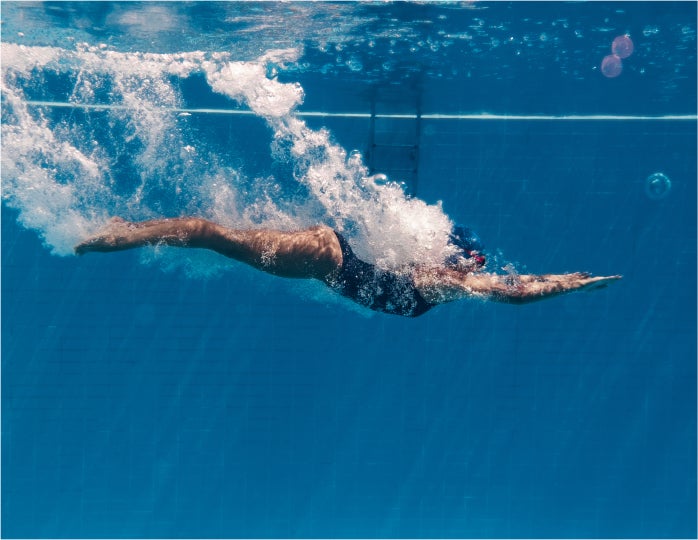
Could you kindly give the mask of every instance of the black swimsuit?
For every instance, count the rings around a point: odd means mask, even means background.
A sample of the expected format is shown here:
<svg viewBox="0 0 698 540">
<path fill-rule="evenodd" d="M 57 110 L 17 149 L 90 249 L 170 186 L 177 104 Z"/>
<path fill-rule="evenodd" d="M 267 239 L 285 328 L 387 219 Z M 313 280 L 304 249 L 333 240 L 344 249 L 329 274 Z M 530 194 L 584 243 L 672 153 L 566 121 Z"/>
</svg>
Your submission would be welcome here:
<svg viewBox="0 0 698 540">
<path fill-rule="evenodd" d="M 356 256 L 343 236 L 335 232 L 341 246 L 343 261 L 341 268 L 328 278 L 328 283 L 332 289 L 358 303 L 373 310 L 398 315 L 410 317 L 417 317 L 435 306 L 426 301 L 415 287 L 410 275 L 402 275 L 382 270 L 361 260 Z"/>
</svg>

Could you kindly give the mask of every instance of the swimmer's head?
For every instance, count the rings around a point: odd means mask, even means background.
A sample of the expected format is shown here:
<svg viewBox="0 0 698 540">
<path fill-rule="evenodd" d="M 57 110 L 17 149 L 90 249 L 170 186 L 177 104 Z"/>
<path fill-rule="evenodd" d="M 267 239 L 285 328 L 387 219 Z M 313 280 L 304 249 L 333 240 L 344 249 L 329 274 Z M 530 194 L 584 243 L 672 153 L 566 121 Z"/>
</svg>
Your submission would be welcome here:
<svg viewBox="0 0 698 540">
<path fill-rule="evenodd" d="M 458 249 L 459 253 L 450 256 L 446 261 L 446 266 L 461 267 L 475 269 L 481 268 L 485 263 L 485 258 L 482 253 L 484 246 L 481 240 L 477 234 L 469 228 L 462 225 L 455 225 L 449 236 L 450 243 Z"/>
</svg>

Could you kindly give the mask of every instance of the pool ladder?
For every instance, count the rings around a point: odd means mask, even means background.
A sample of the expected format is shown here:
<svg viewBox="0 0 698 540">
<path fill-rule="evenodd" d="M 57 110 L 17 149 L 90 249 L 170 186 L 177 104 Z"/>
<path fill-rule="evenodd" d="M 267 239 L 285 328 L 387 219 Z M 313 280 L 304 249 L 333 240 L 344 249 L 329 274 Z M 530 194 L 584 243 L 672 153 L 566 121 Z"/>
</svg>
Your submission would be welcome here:
<svg viewBox="0 0 698 540">
<path fill-rule="evenodd" d="M 383 99 L 379 99 L 378 92 L 374 91 L 370 105 L 369 134 L 369 147 L 366 153 L 368 166 L 370 174 L 385 174 L 390 181 L 402 182 L 407 193 L 413 196 L 417 196 L 419 180 L 419 152 L 421 132 L 421 110 L 419 94 L 415 94 L 414 111 L 407 114 L 391 114 L 384 111 L 386 102 L 390 102 L 390 94 L 386 95 Z M 404 94 L 399 98 L 404 101 Z"/>
</svg>

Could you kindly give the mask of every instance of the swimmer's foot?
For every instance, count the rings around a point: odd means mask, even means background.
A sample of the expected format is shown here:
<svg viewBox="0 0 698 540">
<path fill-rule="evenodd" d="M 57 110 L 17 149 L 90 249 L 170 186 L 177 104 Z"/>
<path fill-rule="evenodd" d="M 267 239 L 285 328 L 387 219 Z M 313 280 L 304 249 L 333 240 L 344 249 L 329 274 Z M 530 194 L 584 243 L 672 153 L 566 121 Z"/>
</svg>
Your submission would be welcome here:
<svg viewBox="0 0 698 540">
<path fill-rule="evenodd" d="M 107 226 L 98 233 L 75 246 L 74 250 L 77 255 L 81 255 L 90 251 L 105 252 L 131 248 L 133 232 L 138 226 L 119 217 L 112 217 Z"/>
</svg>

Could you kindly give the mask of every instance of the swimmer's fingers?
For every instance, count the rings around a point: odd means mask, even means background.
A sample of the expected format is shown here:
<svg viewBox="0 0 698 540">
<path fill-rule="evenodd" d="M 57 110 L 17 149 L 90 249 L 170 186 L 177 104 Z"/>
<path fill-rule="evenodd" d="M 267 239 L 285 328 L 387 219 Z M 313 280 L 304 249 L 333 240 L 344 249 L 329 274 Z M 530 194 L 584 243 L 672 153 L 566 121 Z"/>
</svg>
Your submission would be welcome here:
<svg viewBox="0 0 698 540">
<path fill-rule="evenodd" d="M 607 287 L 612 282 L 622 279 L 622 276 L 618 275 L 610 276 L 600 276 L 592 277 L 588 274 L 580 273 L 579 284 L 579 290 L 592 290 Z"/>
<path fill-rule="evenodd" d="M 570 291 L 589 290 L 604 288 L 613 281 L 619 280 L 623 277 L 619 275 L 609 276 L 593 276 L 587 272 L 576 272 L 567 274 L 529 275 L 519 276 L 520 283 L 527 284 L 531 288 L 539 287 L 545 289 L 547 284 L 562 292 Z"/>
</svg>

